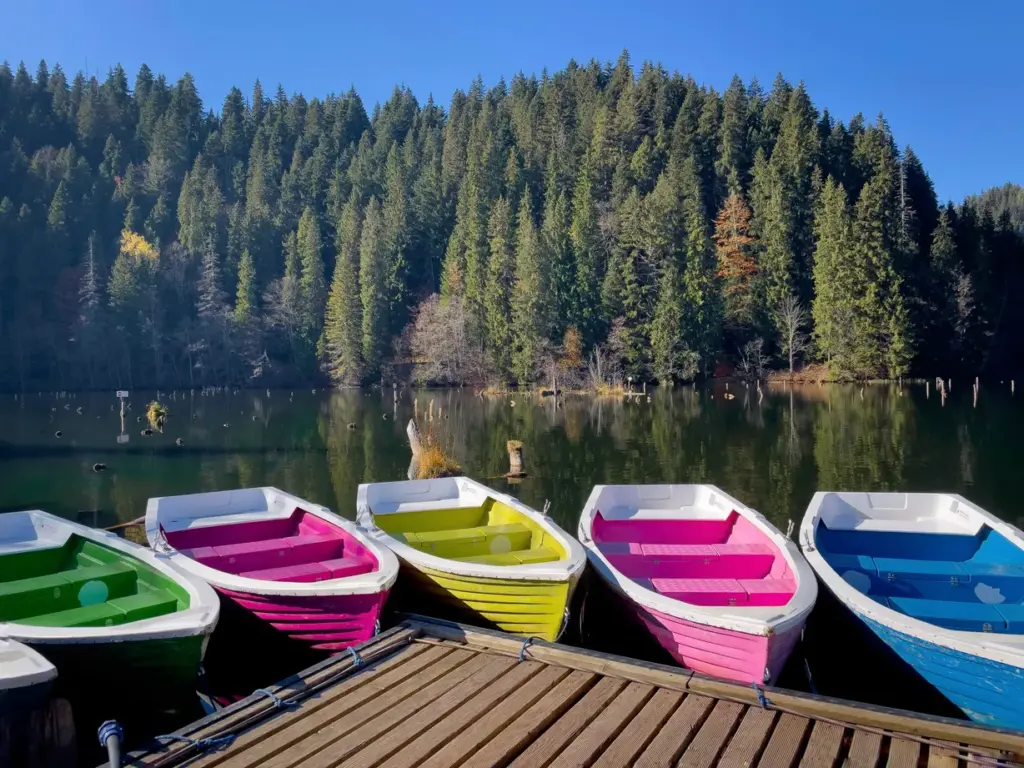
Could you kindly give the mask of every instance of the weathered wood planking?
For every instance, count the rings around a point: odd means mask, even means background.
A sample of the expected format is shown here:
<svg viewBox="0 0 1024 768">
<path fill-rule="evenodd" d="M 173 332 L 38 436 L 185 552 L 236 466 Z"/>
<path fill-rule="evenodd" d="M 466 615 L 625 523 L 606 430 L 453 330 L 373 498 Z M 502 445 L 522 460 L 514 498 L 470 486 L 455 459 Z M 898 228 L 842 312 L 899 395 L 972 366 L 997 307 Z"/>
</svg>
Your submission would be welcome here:
<svg viewBox="0 0 1024 768">
<path fill-rule="evenodd" d="M 206 755 L 187 743 L 133 756 L 134 764 L 152 768 L 183 764 L 222 768 L 632 768 L 965 768 L 965 752 L 1001 758 L 1006 765 L 1021 765 L 1024 736 L 959 723 L 873 709 L 864 718 L 840 719 L 835 714 L 861 710 L 858 705 L 771 690 L 765 708 L 752 690 L 666 668 L 547 644 L 532 646 L 524 659 L 519 659 L 520 640 L 459 626 L 464 643 L 449 624 L 409 622 L 361 647 L 362 664 L 343 656 L 300 674 L 273 689 L 278 696 L 296 695 L 299 704 L 274 711 L 270 698 L 255 696 L 178 732 L 189 738 L 209 738 L 234 728 L 234 742 Z M 954 741 L 920 738 L 948 723 Z"/>
</svg>

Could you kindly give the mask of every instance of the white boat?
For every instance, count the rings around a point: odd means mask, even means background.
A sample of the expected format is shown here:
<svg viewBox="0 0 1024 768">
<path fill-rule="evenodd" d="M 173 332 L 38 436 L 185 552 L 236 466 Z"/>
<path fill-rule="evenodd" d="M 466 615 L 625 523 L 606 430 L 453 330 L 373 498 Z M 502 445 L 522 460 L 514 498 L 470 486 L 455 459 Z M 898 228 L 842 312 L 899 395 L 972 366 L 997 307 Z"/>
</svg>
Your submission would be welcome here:
<svg viewBox="0 0 1024 768">
<path fill-rule="evenodd" d="M 149 499 L 145 526 L 150 545 L 177 568 L 212 585 L 220 592 L 279 631 L 318 650 L 336 652 L 370 639 L 379 627 L 380 614 L 399 570 L 395 556 L 353 524 L 324 507 L 270 487 L 263 487 Z"/>
<path fill-rule="evenodd" d="M 365 484 L 359 486 L 357 498 L 357 520 L 375 539 L 395 552 L 403 564 L 403 576 L 396 589 L 396 599 L 404 610 L 498 628 L 511 633 L 555 641 L 567 625 L 570 600 L 587 561 L 582 546 L 550 518 L 516 499 L 466 477 Z"/>
<path fill-rule="evenodd" d="M 681 664 L 696 671 L 746 683 L 774 682 L 796 643 L 817 596 L 816 580 L 797 547 L 762 515 L 712 485 L 607 485 L 594 487 L 581 515 L 578 534 L 596 571 L 621 596 L 657 641 Z"/>
<path fill-rule="evenodd" d="M 882 640 L 970 718 L 982 724 L 1024 729 L 1024 533 L 960 496 L 937 493 L 882 493 L 816 492 L 801 523 L 800 542 L 807 559 L 828 589 Z"/>
<path fill-rule="evenodd" d="M 36 702 L 44 701 L 57 674 L 56 668 L 39 653 L 26 645 L 10 639 L 0 638 L 0 715 L 20 709 L 30 707 Z"/>
<path fill-rule="evenodd" d="M 131 720 L 139 696 L 152 698 L 151 691 L 194 692 L 199 668 L 210 636 L 219 618 L 219 601 L 213 589 L 176 569 L 150 550 L 105 531 L 93 529 L 38 510 L 0 514 L 0 636 L 25 644 L 42 654 L 58 670 L 60 687 L 94 696 L 102 693 L 115 699 L 109 716 Z M 141 689 L 138 680 L 148 681 Z"/>
</svg>

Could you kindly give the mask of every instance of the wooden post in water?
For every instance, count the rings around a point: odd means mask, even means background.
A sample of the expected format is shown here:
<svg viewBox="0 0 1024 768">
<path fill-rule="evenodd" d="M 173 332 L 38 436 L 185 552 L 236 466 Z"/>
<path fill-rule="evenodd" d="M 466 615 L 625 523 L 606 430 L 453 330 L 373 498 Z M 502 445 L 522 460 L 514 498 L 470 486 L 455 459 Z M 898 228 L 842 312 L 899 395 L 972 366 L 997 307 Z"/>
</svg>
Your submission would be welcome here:
<svg viewBox="0 0 1024 768">
<path fill-rule="evenodd" d="M 926 381 L 926 399 L 930 399 L 930 382 Z"/>
<path fill-rule="evenodd" d="M 507 448 L 509 459 L 509 472 L 504 476 L 510 479 L 521 478 L 526 476 L 523 466 L 523 450 L 521 441 L 515 440 L 507 440 Z"/>
<path fill-rule="evenodd" d="M 419 471 L 419 466 L 422 449 L 421 439 L 419 430 L 415 420 L 411 419 L 407 426 L 406 432 L 410 445 L 412 456 L 407 474 L 409 480 L 416 479 Z"/>
<path fill-rule="evenodd" d="M 1015 394 L 1014 393 L 1014 380 L 1011 380 L 1011 395 Z"/>
</svg>

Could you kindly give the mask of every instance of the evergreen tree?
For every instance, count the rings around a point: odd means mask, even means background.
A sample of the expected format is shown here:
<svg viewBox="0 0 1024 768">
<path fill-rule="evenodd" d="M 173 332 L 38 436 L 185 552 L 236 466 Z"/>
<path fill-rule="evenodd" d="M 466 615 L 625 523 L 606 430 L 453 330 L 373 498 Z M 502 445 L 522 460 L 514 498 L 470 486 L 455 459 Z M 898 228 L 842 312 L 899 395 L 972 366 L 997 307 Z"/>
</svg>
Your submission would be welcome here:
<svg viewBox="0 0 1024 768">
<path fill-rule="evenodd" d="M 298 287 L 299 313 L 299 327 L 307 342 L 314 343 L 319 337 L 323 320 L 327 291 L 325 277 L 319 224 L 311 208 L 306 208 L 300 220 L 297 232 L 297 248 L 301 271 Z"/>
<path fill-rule="evenodd" d="M 550 189 L 540 234 L 542 252 L 540 257 L 549 273 L 549 293 L 545 299 L 550 304 L 549 318 L 552 325 L 543 331 L 549 339 L 560 339 L 568 326 L 575 325 L 576 319 L 573 314 L 573 289 L 575 281 L 575 267 L 572 242 L 570 237 L 568 205 L 565 194 Z"/>
<path fill-rule="evenodd" d="M 512 297 L 515 286 L 516 264 L 516 242 L 513 236 L 512 215 L 509 202 L 503 197 L 497 200 L 492 209 L 489 225 L 489 245 L 490 249 L 488 275 L 485 294 L 487 341 L 490 350 L 492 361 L 499 376 L 506 377 L 511 374 L 513 340 L 512 313 Z"/>
<path fill-rule="evenodd" d="M 752 253 L 754 238 L 749 235 L 751 214 L 742 196 L 733 192 L 726 200 L 715 223 L 715 240 L 717 251 L 718 275 L 723 280 L 724 308 L 724 318 L 727 324 L 736 327 L 753 326 L 757 304 L 756 287 L 758 268 Z"/>
<path fill-rule="evenodd" d="M 573 196 L 573 208 L 569 234 L 571 239 L 575 264 L 575 282 L 572 295 L 573 313 L 573 325 L 582 333 L 584 346 L 589 347 L 597 342 L 600 332 L 600 278 L 603 266 L 602 250 L 592 183 L 585 163 L 578 177 Z"/>
<path fill-rule="evenodd" d="M 386 349 L 387 331 L 390 321 L 388 312 L 387 289 L 387 256 L 383 239 L 383 222 L 380 205 L 375 197 L 371 198 L 366 208 L 360 235 L 360 267 L 358 276 L 362 311 L 362 353 L 365 375 L 372 376 L 379 373 Z"/>
<path fill-rule="evenodd" d="M 816 248 L 814 259 L 814 300 L 812 305 L 813 335 L 819 353 L 828 364 L 834 375 L 850 374 L 856 372 L 856 332 L 862 327 L 855 322 L 858 312 L 856 291 L 863 285 L 863 273 L 853 256 L 853 237 L 851 216 L 846 191 L 830 176 L 826 181 L 815 222 Z"/>
<path fill-rule="evenodd" d="M 323 347 L 326 371 L 334 383 L 344 385 L 359 385 L 363 373 L 362 358 L 363 332 L 361 294 L 358 279 L 358 271 L 360 267 L 360 231 L 361 225 L 358 198 L 354 192 L 346 204 L 338 224 L 338 252 L 326 310 Z"/>
<path fill-rule="evenodd" d="M 536 358 L 547 319 L 545 310 L 547 303 L 548 287 L 540 251 L 540 245 L 531 210 L 529 196 L 524 196 L 518 213 L 516 230 L 515 279 L 511 300 L 512 340 L 512 371 L 521 387 L 533 380 Z"/>
<path fill-rule="evenodd" d="M 238 273 L 234 319 L 240 324 L 248 323 L 253 319 L 258 309 L 256 291 L 254 266 L 252 256 L 249 250 L 245 249 L 242 253 Z"/>
<path fill-rule="evenodd" d="M 388 333 L 395 334 L 400 332 L 406 318 L 408 266 L 406 251 L 408 246 L 408 211 L 404 177 L 398 153 L 398 144 L 393 144 L 388 154 L 385 172 L 385 197 L 382 208 L 382 244 L 385 250 L 387 265 L 386 282 L 391 326 Z"/>
</svg>

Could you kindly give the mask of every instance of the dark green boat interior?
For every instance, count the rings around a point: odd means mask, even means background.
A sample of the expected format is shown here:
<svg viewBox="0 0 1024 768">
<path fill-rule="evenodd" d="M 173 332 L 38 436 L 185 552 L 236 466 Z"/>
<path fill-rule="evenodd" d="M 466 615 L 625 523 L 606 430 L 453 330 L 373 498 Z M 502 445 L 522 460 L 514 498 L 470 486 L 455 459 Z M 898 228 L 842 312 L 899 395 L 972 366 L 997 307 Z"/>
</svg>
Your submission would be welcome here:
<svg viewBox="0 0 1024 768">
<path fill-rule="evenodd" d="M 142 562 L 114 549 L 74 534 L 62 547 L 29 550 L 0 556 L 0 621 L 51 627 L 90 627 L 118 625 L 173 613 L 189 607 L 188 592 L 174 581 Z"/>
</svg>

